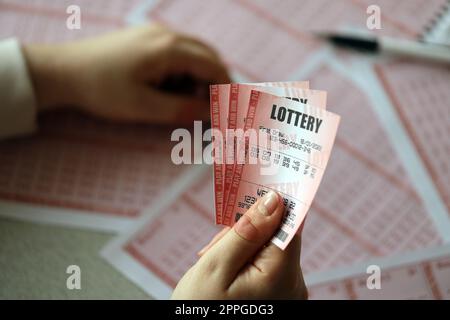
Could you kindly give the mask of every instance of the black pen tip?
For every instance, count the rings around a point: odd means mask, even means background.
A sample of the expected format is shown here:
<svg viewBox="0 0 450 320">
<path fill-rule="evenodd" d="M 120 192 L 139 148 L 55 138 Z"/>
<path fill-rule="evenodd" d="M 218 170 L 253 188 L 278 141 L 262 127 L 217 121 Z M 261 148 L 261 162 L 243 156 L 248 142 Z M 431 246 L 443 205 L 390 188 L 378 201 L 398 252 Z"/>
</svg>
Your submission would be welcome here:
<svg viewBox="0 0 450 320">
<path fill-rule="evenodd" d="M 378 42 L 375 37 L 365 36 L 359 35 L 348 35 L 335 33 L 319 32 L 314 32 L 314 35 L 319 38 L 330 42 L 335 45 L 340 47 L 344 47 L 360 51 L 371 52 L 376 52 L 379 50 L 379 46 Z"/>
</svg>

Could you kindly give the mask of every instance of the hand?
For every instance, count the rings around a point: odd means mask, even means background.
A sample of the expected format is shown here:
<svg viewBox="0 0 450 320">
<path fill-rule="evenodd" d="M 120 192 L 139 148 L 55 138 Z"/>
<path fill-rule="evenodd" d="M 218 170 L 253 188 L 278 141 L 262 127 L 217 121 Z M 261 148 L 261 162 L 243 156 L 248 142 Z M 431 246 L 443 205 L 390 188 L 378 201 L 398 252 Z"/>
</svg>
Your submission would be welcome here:
<svg viewBox="0 0 450 320">
<path fill-rule="evenodd" d="M 300 266 L 300 236 L 296 235 L 284 251 L 272 244 L 268 243 L 280 225 L 284 209 L 281 199 L 276 193 L 270 192 L 258 200 L 232 228 L 226 228 L 213 238 L 210 244 L 200 251 L 201 258 L 182 278 L 173 292 L 172 299 L 307 299 L 307 293 Z"/>
<path fill-rule="evenodd" d="M 209 103 L 208 99 L 167 93 L 157 89 L 167 77 L 188 75 L 197 80 L 212 83 L 225 83 L 230 81 L 224 65 L 215 51 L 197 40 L 177 33 L 158 25 L 142 27 L 136 27 L 94 38 L 70 43 L 51 45 L 35 45 L 25 46 L 23 50 L 35 88 L 39 110 L 45 110 L 64 105 L 76 106 L 85 112 L 111 120 L 126 122 L 161 123 L 191 123 L 194 119 L 205 120 L 209 118 Z"/>
</svg>

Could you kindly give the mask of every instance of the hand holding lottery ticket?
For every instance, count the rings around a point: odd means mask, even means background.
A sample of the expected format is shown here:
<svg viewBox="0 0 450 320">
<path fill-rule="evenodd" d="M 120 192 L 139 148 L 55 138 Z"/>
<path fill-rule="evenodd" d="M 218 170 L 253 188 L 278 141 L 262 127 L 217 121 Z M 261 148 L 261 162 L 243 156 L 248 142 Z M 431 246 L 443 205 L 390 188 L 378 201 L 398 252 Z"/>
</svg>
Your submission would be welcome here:
<svg viewBox="0 0 450 320">
<path fill-rule="evenodd" d="M 286 248 L 303 223 L 318 188 L 331 153 L 339 122 L 340 117 L 326 110 L 326 91 L 308 90 L 309 82 L 296 82 L 294 83 L 271 83 L 251 85 L 246 84 L 216 85 L 211 86 L 211 112 L 214 142 L 214 179 L 216 215 L 216 223 L 231 226 L 243 216 L 246 210 L 260 198 L 272 190 L 280 193 L 285 207 L 284 215 L 281 227 L 271 241 L 282 249 Z"/>
<path fill-rule="evenodd" d="M 183 277 L 179 282 L 172 295 L 173 299 L 299 299 L 304 299 L 308 296 L 299 262 L 300 258 L 300 235 L 295 235 L 286 250 L 281 250 L 273 244 L 265 246 L 279 226 L 284 212 L 284 206 L 279 195 L 274 192 L 269 192 L 255 203 L 237 223 L 231 228 L 227 227 L 217 234 L 207 246 L 199 252 L 200 259 Z"/>
<path fill-rule="evenodd" d="M 308 90 L 308 82 L 297 82 L 292 84 L 274 83 L 251 85 L 211 85 L 211 112 L 213 135 L 216 223 L 230 225 L 218 233 L 207 246 L 198 253 L 202 258 L 182 277 L 171 298 L 178 299 L 239 299 L 243 297 L 251 299 L 266 299 L 281 298 L 298 299 L 308 297 L 299 263 L 300 257 L 300 229 L 318 187 L 331 152 L 340 117 L 325 110 L 326 92 Z M 251 139 L 255 133 L 262 133 L 258 140 Z M 229 134 L 233 131 L 241 130 L 240 134 Z M 233 144 L 239 139 L 245 143 Z M 251 161 L 252 157 L 263 161 Z M 229 144 L 230 136 L 233 142 Z"/>
</svg>

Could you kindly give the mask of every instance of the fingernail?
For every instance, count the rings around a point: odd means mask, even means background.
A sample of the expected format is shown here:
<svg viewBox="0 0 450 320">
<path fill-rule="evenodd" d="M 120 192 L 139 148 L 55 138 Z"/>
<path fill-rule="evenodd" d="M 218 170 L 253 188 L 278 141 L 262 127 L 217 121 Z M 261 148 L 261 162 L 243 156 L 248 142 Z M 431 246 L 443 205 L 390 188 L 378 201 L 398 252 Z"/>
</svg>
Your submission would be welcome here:
<svg viewBox="0 0 450 320">
<path fill-rule="evenodd" d="M 269 191 L 261 200 L 258 206 L 258 209 L 260 213 L 266 216 L 270 216 L 276 209 L 278 205 L 278 194 L 273 191 Z"/>
</svg>

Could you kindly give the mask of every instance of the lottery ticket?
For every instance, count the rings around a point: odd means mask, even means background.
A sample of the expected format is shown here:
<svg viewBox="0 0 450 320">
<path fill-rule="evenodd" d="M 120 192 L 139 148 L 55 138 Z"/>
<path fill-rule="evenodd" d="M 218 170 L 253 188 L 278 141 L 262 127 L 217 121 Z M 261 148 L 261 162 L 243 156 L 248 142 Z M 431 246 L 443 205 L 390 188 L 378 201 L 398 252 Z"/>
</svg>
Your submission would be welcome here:
<svg viewBox="0 0 450 320">
<path fill-rule="evenodd" d="M 227 120 L 225 110 L 228 110 L 229 95 L 230 91 L 229 89 L 230 85 L 228 84 L 223 84 L 219 85 L 212 85 L 210 88 L 211 124 L 212 128 L 217 130 L 220 132 L 224 132 Z M 223 164 L 224 160 L 223 149 L 223 145 L 221 140 L 214 136 L 213 141 L 215 154 L 214 155 L 213 171 L 214 175 L 214 188 L 215 218 L 216 224 L 222 224 L 222 217 L 221 213 L 223 200 L 223 190 L 224 168 Z"/>
<path fill-rule="evenodd" d="M 211 116 L 212 122 L 212 127 L 220 132 L 222 138 L 227 136 L 226 129 L 237 129 L 237 119 L 245 119 L 248 103 L 250 96 L 250 91 L 248 89 L 244 99 L 241 94 L 241 100 L 246 101 L 246 105 L 241 103 L 241 107 L 238 109 L 238 101 L 239 85 L 235 84 L 221 84 L 217 85 L 212 85 L 210 89 Z M 225 159 L 226 151 L 226 144 L 218 144 L 223 139 L 215 139 L 213 143 L 215 144 L 215 149 L 220 153 L 215 155 L 214 170 L 215 191 L 216 223 L 221 225 L 222 221 L 222 211 L 226 197 L 224 192 L 231 184 L 233 168 L 233 159 L 229 160 Z M 269 82 L 252 84 L 251 88 L 260 88 L 265 91 L 280 95 L 291 95 L 294 97 L 303 96 L 302 93 L 294 92 L 290 94 L 286 88 L 309 89 L 309 81 L 293 81 L 291 82 Z M 244 124 L 239 123 L 239 127 L 243 128 Z M 246 86 L 250 89 L 250 84 Z M 229 156 L 233 157 L 232 152 Z"/>
<path fill-rule="evenodd" d="M 234 147 L 228 147 L 228 144 L 234 145 L 233 135 L 235 134 L 234 129 L 243 129 L 245 126 L 245 121 L 248 110 L 248 106 L 252 90 L 255 89 L 259 91 L 273 94 L 278 96 L 291 98 L 299 101 L 303 103 L 308 103 L 314 106 L 325 109 L 326 107 L 326 99 L 327 95 L 325 91 L 302 89 L 300 83 L 298 87 L 288 87 L 291 83 L 277 83 L 277 85 L 272 87 L 261 87 L 257 85 L 245 84 L 231 84 L 229 122 L 229 134 L 226 138 L 225 153 L 226 164 L 225 165 L 223 195 L 224 202 L 222 212 L 225 210 L 225 205 L 229 192 L 234 174 L 236 153 Z M 229 226 L 230 221 L 226 222 Z M 230 112 L 234 108 L 234 112 Z M 234 126 L 231 125 L 234 122 Z"/>
<path fill-rule="evenodd" d="M 248 159 L 265 160 L 252 163 L 236 164 L 232 185 L 230 189 L 223 218 L 225 223 L 231 224 L 239 219 L 254 202 L 270 190 L 276 190 L 282 195 L 286 210 L 284 219 L 281 227 L 271 241 L 282 249 L 285 248 L 299 228 L 310 206 L 319 185 L 329 158 L 339 123 L 340 117 L 323 109 L 259 91 L 252 91 L 244 131 L 252 129 L 266 136 L 271 143 L 266 145 L 262 143 L 265 139 L 259 139 L 257 143 L 248 139 Z M 272 143 L 278 147 L 273 148 Z"/>
</svg>

